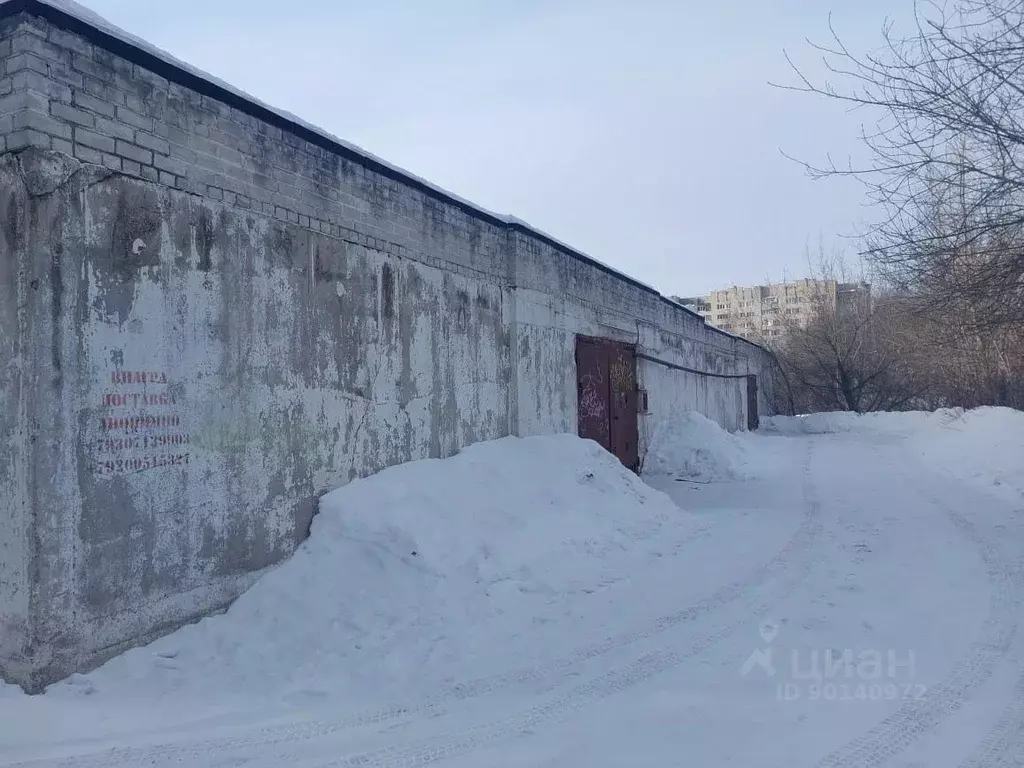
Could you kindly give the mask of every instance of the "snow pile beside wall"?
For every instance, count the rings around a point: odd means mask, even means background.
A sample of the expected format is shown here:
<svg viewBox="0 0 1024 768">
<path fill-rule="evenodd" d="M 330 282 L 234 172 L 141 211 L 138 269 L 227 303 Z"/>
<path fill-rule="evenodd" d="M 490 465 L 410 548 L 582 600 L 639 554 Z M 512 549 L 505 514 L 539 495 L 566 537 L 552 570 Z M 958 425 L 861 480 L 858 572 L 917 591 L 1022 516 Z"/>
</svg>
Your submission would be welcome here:
<svg viewBox="0 0 1024 768">
<path fill-rule="evenodd" d="M 750 475 L 748 468 L 748 446 L 741 438 L 722 429 L 719 425 L 695 411 L 686 411 L 676 418 L 660 423 L 651 440 L 644 462 L 643 474 L 650 476 L 667 476 L 705 482 L 747 479 Z"/>
<path fill-rule="evenodd" d="M 422 666 L 451 659 L 450 668 L 477 652 L 508 653 L 509 626 L 527 632 L 565 611 L 566 599 L 585 600 L 595 587 L 660 556 L 671 542 L 692 530 L 687 516 L 664 494 L 649 487 L 595 443 L 567 435 L 547 437 L 509 438 L 472 445 L 451 459 L 413 461 L 351 483 L 323 497 L 310 537 L 290 559 L 264 576 L 226 612 L 127 653 L 90 674 L 49 688 L 50 694 L 163 694 L 179 688 L 192 694 L 223 689 L 252 694 L 359 690 L 363 696 L 381 695 L 378 685 L 385 680 L 406 687 L 423 683 Z"/>
</svg>

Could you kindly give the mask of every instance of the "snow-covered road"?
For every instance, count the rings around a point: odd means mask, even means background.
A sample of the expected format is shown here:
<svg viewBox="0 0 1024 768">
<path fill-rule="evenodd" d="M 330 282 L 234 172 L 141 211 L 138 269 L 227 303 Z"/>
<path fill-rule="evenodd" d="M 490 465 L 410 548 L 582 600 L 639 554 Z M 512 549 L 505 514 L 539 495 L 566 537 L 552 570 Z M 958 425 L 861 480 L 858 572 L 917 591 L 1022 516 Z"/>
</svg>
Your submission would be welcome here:
<svg viewBox="0 0 1024 768">
<path fill-rule="evenodd" d="M 742 479 L 690 482 L 661 473 L 647 479 L 677 504 L 625 477 L 597 454 L 554 442 L 571 460 L 554 469 L 580 488 L 582 517 L 564 516 L 537 530 L 495 506 L 494 526 L 469 533 L 432 561 L 427 530 L 391 517 L 370 562 L 383 586 L 358 590 L 362 602 L 386 601 L 415 616 L 372 616 L 390 629 L 371 638 L 351 609 L 326 624 L 269 638 L 268 595 L 296 584 L 299 565 L 258 587 L 226 615 L 171 636 L 35 698 L 0 692 L 0 766 L 48 766 L 515 766 L 975 766 L 1020 765 L 1024 755 L 1024 498 L 1012 483 L 1024 479 L 1024 422 L 1012 414 L 984 416 L 1004 454 L 979 458 L 977 429 L 961 439 L 962 454 L 948 447 L 950 424 L 884 424 L 815 434 L 780 422 L 779 433 L 744 436 Z M 461 491 L 478 500 L 520 482 L 509 468 L 509 446 L 466 451 L 466 476 L 480 478 L 477 497 L 466 480 Z M 347 519 L 348 555 L 357 563 L 375 532 Z M 512 507 L 566 506 L 553 478 L 548 499 L 510 500 Z M 395 547 L 420 547 L 414 559 L 388 566 Z M 374 645 L 359 656 L 346 645 L 362 636 Z M 554 457 L 541 455 L 524 473 L 538 475 Z M 292 560 L 323 557 L 312 547 Z M 354 578 L 373 578 L 361 564 Z M 456 518 L 447 531 L 471 524 Z"/>
</svg>

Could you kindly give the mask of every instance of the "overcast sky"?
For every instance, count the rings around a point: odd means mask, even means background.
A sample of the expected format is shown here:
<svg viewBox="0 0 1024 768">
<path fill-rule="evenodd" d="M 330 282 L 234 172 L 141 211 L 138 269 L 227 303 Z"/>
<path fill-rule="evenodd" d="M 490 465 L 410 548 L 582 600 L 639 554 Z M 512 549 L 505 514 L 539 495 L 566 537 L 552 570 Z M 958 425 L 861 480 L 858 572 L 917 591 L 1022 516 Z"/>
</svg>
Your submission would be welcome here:
<svg viewBox="0 0 1024 768">
<path fill-rule="evenodd" d="M 816 67 L 804 39 L 826 39 L 830 6 L 820 0 L 742 0 L 699 4 L 686 0 L 309 0 L 84 0 L 84 4 L 123 28 L 253 94 L 491 210 L 514 215 L 669 294 L 691 294 L 731 285 L 799 277 L 807 272 L 806 250 L 823 242 L 856 250 L 847 238 L 869 214 L 854 181 L 811 181 L 780 149 L 814 161 L 830 151 L 841 157 L 857 152 L 856 134 L 862 117 L 818 98 L 771 88 L 769 80 L 790 81 L 783 49 Z M 833 23 L 853 49 L 876 48 L 886 15 L 906 15 L 911 0 L 846 0 L 832 10 Z"/>
</svg>

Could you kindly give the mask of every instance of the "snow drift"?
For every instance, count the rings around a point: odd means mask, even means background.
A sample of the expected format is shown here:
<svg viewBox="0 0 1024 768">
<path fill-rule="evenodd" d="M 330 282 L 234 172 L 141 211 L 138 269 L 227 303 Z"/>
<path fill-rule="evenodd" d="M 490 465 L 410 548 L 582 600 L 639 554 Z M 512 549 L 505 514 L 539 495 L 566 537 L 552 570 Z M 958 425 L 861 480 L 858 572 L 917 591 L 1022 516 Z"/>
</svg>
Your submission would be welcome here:
<svg viewBox="0 0 1024 768">
<path fill-rule="evenodd" d="M 842 411 L 814 413 L 797 416 L 769 416 L 761 419 L 761 431 L 785 435 L 838 433 L 843 432 L 865 432 L 889 434 L 910 434 L 934 426 L 942 426 L 964 417 L 964 409 L 941 409 L 931 412 L 922 411 L 859 413 Z"/>
<path fill-rule="evenodd" d="M 985 407 L 967 411 L 947 411 L 940 420 L 931 420 L 928 427 L 911 436 L 910 445 L 926 463 L 948 475 L 1019 503 L 1024 499 L 1024 412 L 1006 408 Z"/>
<path fill-rule="evenodd" d="M 764 431 L 785 435 L 857 432 L 905 440 L 915 456 L 931 469 L 1016 501 L 1024 497 L 1024 412 L 1002 407 L 983 407 L 972 410 L 942 409 L 931 412 L 874 413 L 860 414 L 849 412 L 819 413 L 793 417 L 768 417 L 762 421 Z"/>
<path fill-rule="evenodd" d="M 724 430 L 716 423 L 695 411 L 686 411 L 678 418 L 658 425 L 653 434 L 644 462 L 644 474 L 650 476 L 667 476 L 704 482 L 746 479 L 750 474 L 748 467 L 748 447 L 743 439 Z"/>
<path fill-rule="evenodd" d="M 421 682 L 423 665 L 447 669 L 482 647 L 507 654 L 508 637 L 558 614 L 558 605 L 567 598 L 584 599 L 602 582 L 659 556 L 666 543 L 690 531 L 686 516 L 667 496 L 650 488 L 594 442 L 565 436 L 510 438 L 473 445 L 451 459 L 410 462 L 353 482 L 323 498 L 309 538 L 290 559 L 264 576 L 222 616 L 211 617 L 115 659 L 92 673 L 50 687 L 49 695 L 144 691 L 149 695 L 226 690 L 244 694 L 359 690 L 379 694 L 382 681 Z"/>
</svg>

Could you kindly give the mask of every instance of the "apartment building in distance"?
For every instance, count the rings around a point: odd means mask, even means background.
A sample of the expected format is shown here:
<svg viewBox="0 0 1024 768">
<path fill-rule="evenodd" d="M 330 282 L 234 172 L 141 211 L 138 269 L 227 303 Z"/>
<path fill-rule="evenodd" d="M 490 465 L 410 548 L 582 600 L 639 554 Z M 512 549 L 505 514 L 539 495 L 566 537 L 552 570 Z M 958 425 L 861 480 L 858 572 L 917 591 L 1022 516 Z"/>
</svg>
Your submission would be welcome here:
<svg viewBox="0 0 1024 768">
<path fill-rule="evenodd" d="M 850 308 L 869 305 L 870 299 L 870 286 L 864 282 L 843 282 L 805 278 L 800 280 L 744 287 L 738 286 L 714 291 L 707 295 L 688 297 L 671 297 L 677 302 L 698 313 L 709 323 L 721 329 L 755 341 L 774 341 L 790 326 L 806 327 L 813 317 L 816 308 L 822 304 Z"/>
</svg>

